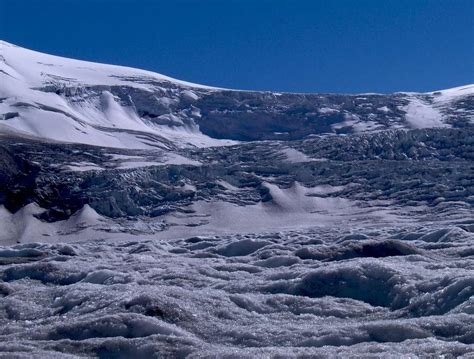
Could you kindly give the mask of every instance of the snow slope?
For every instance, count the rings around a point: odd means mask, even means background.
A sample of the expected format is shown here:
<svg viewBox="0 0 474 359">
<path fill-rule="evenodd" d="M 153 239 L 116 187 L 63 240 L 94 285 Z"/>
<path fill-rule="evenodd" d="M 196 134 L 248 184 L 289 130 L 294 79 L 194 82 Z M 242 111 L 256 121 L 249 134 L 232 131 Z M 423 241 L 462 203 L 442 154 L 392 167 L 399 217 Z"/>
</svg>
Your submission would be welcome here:
<svg viewBox="0 0 474 359">
<path fill-rule="evenodd" d="M 194 88 L 217 89 L 213 87 L 200 85 L 178 80 L 158 73 L 126 67 L 106 64 L 95 63 L 67 58 L 46 54 L 23 48 L 7 42 L 0 40 L 0 46 L 2 57 L 2 70 L 19 79 L 23 80 L 33 87 L 40 87 L 46 82 L 56 79 L 66 82 L 74 82 L 86 85 L 122 85 L 135 87 L 152 90 L 154 85 L 147 84 L 145 80 L 150 80 L 173 83 L 188 88 Z"/>
<path fill-rule="evenodd" d="M 414 128 L 423 128 L 444 127 L 448 127 L 442 120 L 442 115 L 439 110 L 431 106 L 425 102 L 415 97 L 413 97 L 410 102 L 405 108 L 406 114 L 406 119 L 409 124 Z"/>
<path fill-rule="evenodd" d="M 0 116 L 5 127 L 18 132 L 53 140 L 122 148 L 143 148 L 164 147 L 170 139 L 175 146 L 205 146 L 226 144 L 230 141 L 217 141 L 203 135 L 194 123 L 182 124 L 178 126 L 161 126 L 146 120 L 138 115 L 133 103 L 126 104 L 108 90 L 112 87 L 118 87 L 132 89 L 153 94 L 156 102 L 165 102 L 174 100 L 165 96 L 160 98 L 155 95 L 164 91 L 176 96 L 198 97 L 191 89 L 210 90 L 214 89 L 177 80 L 155 73 L 118 66 L 99 64 L 53 56 L 29 50 L 5 42 L 0 40 Z"/>
</svg>

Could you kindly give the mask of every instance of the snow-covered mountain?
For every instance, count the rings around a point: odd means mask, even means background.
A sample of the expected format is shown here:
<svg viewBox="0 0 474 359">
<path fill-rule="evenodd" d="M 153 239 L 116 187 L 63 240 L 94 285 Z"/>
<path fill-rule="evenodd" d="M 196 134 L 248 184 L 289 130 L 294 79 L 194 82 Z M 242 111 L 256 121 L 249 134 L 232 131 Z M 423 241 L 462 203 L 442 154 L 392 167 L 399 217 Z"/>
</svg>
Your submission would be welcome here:
<svg viewBox="0 0 474 359">
<path fill-rule="evenodd" d="M 151 72 L 124 67 L 92 63 L 43 54 L 0 41 L 0 106 L 1 132 L 12 131 L 45 139 L 110 147 L 136 149 L 226 145 L 233 140 L 300 139 L 312 134 L 349 133 L 363 133 L 391 129 L 471 126 L 474 122 L 474 85 L 423 94 L 410 93 L 345 95 L 323 94 L 297 94 L 225 90 L 188 83 Z"/>
<path fill-rule="evenodd" d="M 188 83 L 146 71 L 60 58 L 0 42 L 0 324 L 0 357 L 45 358 L 276 357 L 473 357 L 474 269 L 474 85 L 427 93 L 363 94 L 296 94 L 227 90 Z"/>
</svg>

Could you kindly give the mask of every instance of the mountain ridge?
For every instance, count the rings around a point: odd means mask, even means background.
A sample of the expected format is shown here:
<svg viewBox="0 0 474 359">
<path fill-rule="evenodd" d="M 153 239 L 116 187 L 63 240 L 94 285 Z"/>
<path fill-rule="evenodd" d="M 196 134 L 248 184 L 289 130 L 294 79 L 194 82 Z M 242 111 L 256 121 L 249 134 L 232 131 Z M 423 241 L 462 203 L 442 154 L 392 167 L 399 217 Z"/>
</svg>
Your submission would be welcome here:
<svg viewBox="0 0 474 359">
<path fill-rule="evenodd" d="M 114 65 L 100 64 L 49 55 L 1 42 L 0 47 L 0 118 L 3 128 L 41 138 L 74 143 L 80 143 L 119 148 L 166 148 L 169 143 L 179 146 L 192 147 L 228 145 L 236 141 L 301 139 L 312 134 L 322 135 L 348 133 L 363 133 L 390 129 L 411 128 L 456 127 L 471 126 L 474 122 L 474 108 L 473 103 L 474 85 L 466 85 L 451 89 L 424 93 L 401 92 L 390 94 L 307 94 L 234 90 L 199 85 L 175 79 L 153 72 Z"/>
<path fill-rule="evenodd" d="M 103 65 L 119 68 L 136 70 L 159 76 L 173 82 L 181 83 L 190 87 L 195 87 L 212 89 L 224 91 L 238 91 L 245 92 L 268 93 L 294 94 L 305 95 L 315 94 L 328 95 L 346 95 L 350 96 L 361 95 L 382 95 L 409 94 L 432 94 L 437 92 L 454 91 L 465 89 L 470 89 L 474 93 L 474 83 L 468 83 L 454 87 L 444 88 L 439 88 L 434 90 L 421 92 L 417 91 L 403 91 L 405 90 L 389 92 L 323 92 L 308 92 L 269 90 L 257 90 L 247 89 L 229 88 L 207 85 L 200 84 L 179 79 L 156 72 L 151 70 L 147 70 L 129 66 L 114 64 L 109 64 L 105 62 L 97 62 L 88 60 L 74 59 L 74 61 L 92 64 Z M 2 45 L 25 50 L 39 54 L 46 55 L 46 53 L 39 51 L 26 48 L 4 40 L 0 40 L 0 46 Z M 61 59 L 66 59 L 70 60 L 73 58 L 57 55 L 47 55 Z"/>
</svg>

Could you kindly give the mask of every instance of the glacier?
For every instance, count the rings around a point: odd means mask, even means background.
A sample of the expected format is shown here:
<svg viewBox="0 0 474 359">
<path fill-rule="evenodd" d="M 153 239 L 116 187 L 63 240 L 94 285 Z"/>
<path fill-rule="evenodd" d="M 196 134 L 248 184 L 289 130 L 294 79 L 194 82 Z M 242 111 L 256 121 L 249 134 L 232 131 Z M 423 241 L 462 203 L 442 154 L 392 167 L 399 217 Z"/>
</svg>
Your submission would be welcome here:
<svg viewBox="0 0 474 359">
<path fill-rule="evenodd" d="M 362 94 L 308 94 L 243 91 L 193 84 L 143 70 L 69 59 L 40 53 L 0 41 L 0 338 L 0 357 L 97 358 L 223 357 L 228 358 L 323 357 L 473 357 L 474 351 L 474 84 L 426 93 Z"/>
</svg>

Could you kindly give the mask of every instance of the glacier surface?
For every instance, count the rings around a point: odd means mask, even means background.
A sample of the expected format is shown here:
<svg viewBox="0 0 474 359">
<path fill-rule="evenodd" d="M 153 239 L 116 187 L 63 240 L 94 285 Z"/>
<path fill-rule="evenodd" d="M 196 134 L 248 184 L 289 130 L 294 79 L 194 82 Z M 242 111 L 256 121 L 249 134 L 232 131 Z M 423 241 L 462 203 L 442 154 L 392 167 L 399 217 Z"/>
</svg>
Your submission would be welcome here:
<svg viewBox="0 0 474 359">
<path fill-rule="evenodd" d="M 187 357 L 191 358 L 394 357 L 474 357 L 474 85 L 426 93 L 362 94 L 300 94 L 236 91 L 192 84 L 147 71 L 62 58 L 27 50 L 0 40 L 0 357 L 11 358 L 142 358 Z"/>
</svg>

